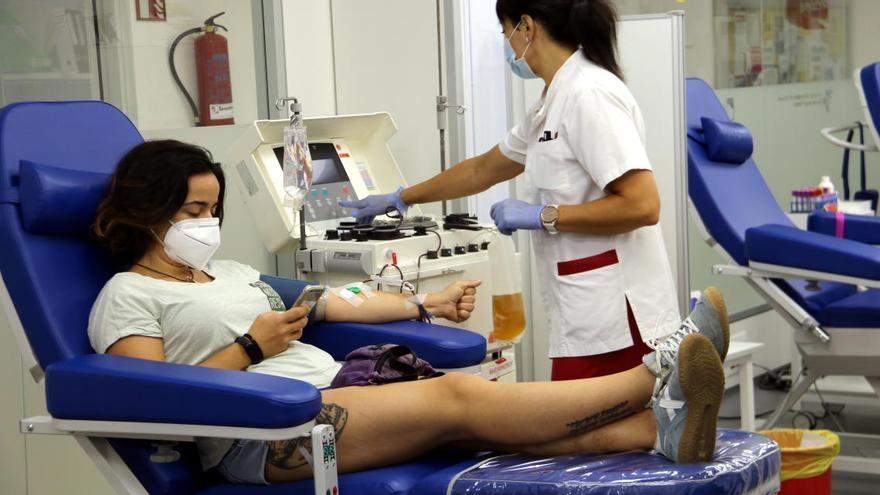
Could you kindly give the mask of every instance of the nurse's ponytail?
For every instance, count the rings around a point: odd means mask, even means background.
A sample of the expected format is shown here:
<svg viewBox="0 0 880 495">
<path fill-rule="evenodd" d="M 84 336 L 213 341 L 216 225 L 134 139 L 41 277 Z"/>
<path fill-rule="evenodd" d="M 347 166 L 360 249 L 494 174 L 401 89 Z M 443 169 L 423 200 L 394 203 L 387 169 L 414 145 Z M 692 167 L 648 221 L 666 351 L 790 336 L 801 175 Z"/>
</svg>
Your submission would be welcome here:
<svg viewBox="0 0 880 495">
<path fill-rule="evenodd" d="M 496 14 L 501 22 L 506 20 L 516 25 L 523 15 L 528 15 L 541 24 L 551 37 L 558 42 L 580 49 L 584 57 L 588 60 L 612 73 L 622 80 L 623 74 L 618 62 L 616 49 L 617 35 L 617 16 L 610 0 L 496 0 Z"/>
<path fill-rule="evenodd" d="M 619 78 L 624 79 L 618 63 L 616 51 L 617 41 L 617 20 L 615 10 L 608 1 L 600 0 L 574 0 L 571 9 L 567 28 L 572 38 L 577 40 L 583 54 L 587 59 L 613 73 Z"/>
</svg>

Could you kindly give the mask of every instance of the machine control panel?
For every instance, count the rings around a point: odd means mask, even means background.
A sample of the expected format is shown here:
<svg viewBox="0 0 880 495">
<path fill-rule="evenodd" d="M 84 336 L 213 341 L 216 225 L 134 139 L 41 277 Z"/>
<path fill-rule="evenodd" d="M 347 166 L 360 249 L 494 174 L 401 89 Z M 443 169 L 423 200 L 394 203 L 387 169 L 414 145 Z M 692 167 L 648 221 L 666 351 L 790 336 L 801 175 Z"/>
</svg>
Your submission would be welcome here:
<svg viewBox="0 0 880 495">
<path fill-rule="evenodd" d="M 327 142 L 317 142 L 309 144 L 313 170 L 312 185 L 305 199 L 305 217 L 307 222 L 319 222 L 343 218 L 351 214 L 337 205 L 339 201 L 357 199 L 352 183 L 347 174 L 342 160 L 350 158 L 348 151 L 342 144 Z M 273 149 L 280 165 L 284 162 L 284 148 L 280 146 Z"/>
</svg>

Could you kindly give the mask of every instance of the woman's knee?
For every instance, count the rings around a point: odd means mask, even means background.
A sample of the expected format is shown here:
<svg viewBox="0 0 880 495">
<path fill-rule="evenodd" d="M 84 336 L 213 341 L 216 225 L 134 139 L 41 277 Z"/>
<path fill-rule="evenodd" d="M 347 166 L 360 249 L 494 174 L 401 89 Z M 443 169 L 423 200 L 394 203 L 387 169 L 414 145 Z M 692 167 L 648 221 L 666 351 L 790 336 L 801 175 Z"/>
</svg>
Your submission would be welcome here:
<svg viewBox="0 0 880 495">
<path fill-rule="evenodd" d="M 457 405 L 459 410 L 473 401 L 474 394 L 479 393 L 479 390 L 488 383 L 485 379 L 472 374 L 457 372 L 450 372 L 443 376 L 436 379 L 438 384 L 442 389 L 444 399 L 449 403 Z"/>
</svg>

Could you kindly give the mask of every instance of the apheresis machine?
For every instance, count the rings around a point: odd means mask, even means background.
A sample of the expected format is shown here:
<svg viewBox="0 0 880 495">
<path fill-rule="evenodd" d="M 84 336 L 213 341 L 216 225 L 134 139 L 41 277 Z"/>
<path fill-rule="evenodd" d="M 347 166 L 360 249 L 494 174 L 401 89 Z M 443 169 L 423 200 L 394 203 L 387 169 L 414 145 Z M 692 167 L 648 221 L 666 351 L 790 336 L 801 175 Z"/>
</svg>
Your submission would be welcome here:
<svg viewBox="0 0 880 495">
<path fill-rule="evenodd" d="M 502 349 L 511 347 L 510 343 L 493 342 L 491 335 L 493 327 L 491 273 L 488 247 L 492 234 L 467 214 L 452 214 L 440 219 L 423 216 L 417 205 L 410 208 L 406 218 L 396 218 L 394 214 L 380 216 L 369 225 L 355 225 L 350 211 L 338 206 L 339 200 L 361 199 L 369 195 L 393 192 L 405 182 L 387 143 L 398 129 L 388 113 L 305 118 L 313 172 L 311 185 L 304 201 L 305 243 L 301 238 L 298 212 L 285 206 L 282 165 L 284 158 L 283 133 L 290 122 L 286 119 L 256 121 L 250 129 L 233 144 L 230 156 L 242 161 L 229 163 L 227 175 L 238 185 L 267 249 L 275 254 L 293 253 L 298 277 L 334 287 L 366 280 L 386 291 L 400 291 L 401 280 L 407 282 L 419 293 L 438 291 L 457 280 L 482 279 L 483 285 L 478 289 L 476 309 L 468 321 L 458 324 L 442 320 L 436 323 L 465 328 L 486 336 L 491 358 L 485 364 L 484 374 L 494 377 L 513 372 L 513 352 L 501 357 Z"/>
</svg>

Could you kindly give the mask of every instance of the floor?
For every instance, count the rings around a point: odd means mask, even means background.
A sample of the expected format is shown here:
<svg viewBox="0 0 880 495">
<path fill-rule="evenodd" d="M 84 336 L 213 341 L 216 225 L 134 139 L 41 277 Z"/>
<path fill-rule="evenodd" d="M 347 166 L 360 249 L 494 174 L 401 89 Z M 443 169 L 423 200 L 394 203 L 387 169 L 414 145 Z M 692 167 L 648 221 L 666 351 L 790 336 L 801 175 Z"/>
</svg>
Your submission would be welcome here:
<svg viewBox="0 0 880 495">
<path fill-rule="evenodd" d="M 880 434 L 880 411 L 850 404 L 845 407 L 836 416 L 841 425 L 848 431 L 852 432 Z M 833 473 L 832 489 L 834 495 L 875 495 L 879 493 L 880 473 L 875 476 L 844 473 Z M 722 404 L 720 414 L 719 427 L 739 428 L 739 387 L 734 387 L 728 391 Z M 755 402 L 760 426 L 760 416 L 767 417 L 776 405 L 781 401 L 785 394 L 778 391 L 768 391 L 755 387 Z M 838 429 L 830 418 L 818 419 L 817 428 Z M 792 428 L 794 415 L 789 412 L 779 424 L 779 428 Z M 873 456 L 880 456 L 880 452 L 875 452 Z M 841 452 L 846 453 L 845 449 Z"/>
</svg>

